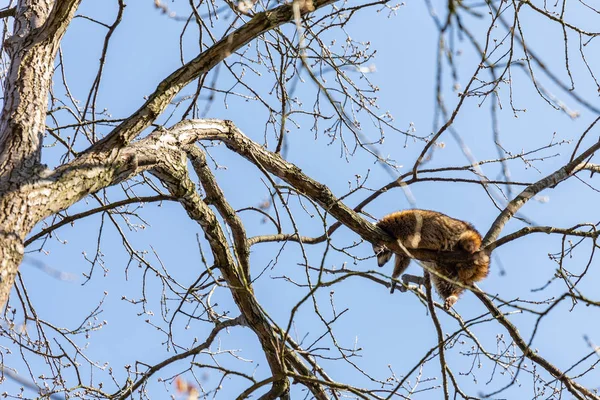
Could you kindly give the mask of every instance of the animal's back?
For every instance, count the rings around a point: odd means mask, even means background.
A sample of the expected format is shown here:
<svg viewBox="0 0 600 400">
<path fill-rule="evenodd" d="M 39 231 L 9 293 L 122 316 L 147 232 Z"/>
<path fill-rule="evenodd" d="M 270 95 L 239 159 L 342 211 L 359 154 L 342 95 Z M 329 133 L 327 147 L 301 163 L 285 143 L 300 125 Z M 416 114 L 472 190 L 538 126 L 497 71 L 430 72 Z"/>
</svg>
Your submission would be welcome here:
<svg viewBox="0 0 600 400">
<path fill-rule="evenodd" d="M 473 240 L 481 240 L 479 235 L 472 225 L 468 223 L 448 216 L 442 213 L 428 210 L 412 209 L 395 212 L 386 216 L 376 224 L 382 229 L 394 237 L 401 240 L 403 245 L 409 248 L 416 248 L 434 250 L 453 250 L 465 232 L 474 232 Z M 477 249 L 473 249 L 472 253 L 477 250 L 479 246 L 477 244 Z"/>
</svg>

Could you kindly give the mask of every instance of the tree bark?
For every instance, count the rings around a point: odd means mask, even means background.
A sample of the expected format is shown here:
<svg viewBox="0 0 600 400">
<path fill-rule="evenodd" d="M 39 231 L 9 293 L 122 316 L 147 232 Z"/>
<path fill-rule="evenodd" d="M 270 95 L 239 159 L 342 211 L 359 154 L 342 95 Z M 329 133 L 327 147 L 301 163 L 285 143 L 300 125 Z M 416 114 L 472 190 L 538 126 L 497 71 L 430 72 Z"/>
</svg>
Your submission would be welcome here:
<svg viewBox="0 0 600 400">
<path fill-rule="evenodd" d="M 21 189 L 34 179 L 43 168 L 40 164 L 42 137 L 45 127 L 48 93 L 52 82 L 54 63 L 61 39 L 81 0 L 64 0 L 56 3 L 51 0 L 21 0 L 16 7 L 13 36 L 8 39 L 5 44 L 10 61 L 4 88 L 4 101 L 0 119 L 0 309 L 6 303 L 23 255 L 23 241 L 26 235 L 40 219 L 34 208 L 39 204 L 44 202 L 43 196 L 47 194 L 38 192 L 30 193 Z"/>
</svg>

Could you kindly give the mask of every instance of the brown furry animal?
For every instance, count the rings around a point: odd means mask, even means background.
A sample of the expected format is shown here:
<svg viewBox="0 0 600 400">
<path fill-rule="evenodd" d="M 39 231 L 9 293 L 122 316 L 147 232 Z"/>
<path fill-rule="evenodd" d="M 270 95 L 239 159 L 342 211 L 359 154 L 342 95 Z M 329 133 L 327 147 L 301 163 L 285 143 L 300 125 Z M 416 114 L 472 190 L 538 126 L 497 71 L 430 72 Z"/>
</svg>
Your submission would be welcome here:
<svg viewBox="0 0 600 400">
<path fill-rule="evenodd" d="M 393 237 L 410 252 L 411 249 L 421 249 L 439 251 L 463 251 L 469 254 L 473 254 L 479 250 L 482 238 L 472 225 L 464 221 L 452 218 L 442 213 L 426 210 L 412 209 L 392 213 L 384 217 L 376 225 Z M 485 278 L 489 270 L 489 257 L 484 255 L 473 261 L 464 263 L 450 262 L 422 262 L 428 267 L 451 280 L 468 286 Z M 437 292 L 444 300 L 444 306 L 447 310 L 458 301 L 458 297 L 465 289 L 432 273 L 431 277 Z M 410 262 L 410 258 L 405 255 L 396 254 L 395 263 L 392 277 L 397 278 L 405 271 Z M 378 263 L 380 267 L 389 261 L 394 253 L 384 246 L 374 244 L 373 249 L 377 256 Z M 422 279 L 405 274 L 402 279 L 405 284 L 409 281 L 423 284 Z M 392 294 L 395 287 L 395 280 L 390 288 Z"/>
</svg>

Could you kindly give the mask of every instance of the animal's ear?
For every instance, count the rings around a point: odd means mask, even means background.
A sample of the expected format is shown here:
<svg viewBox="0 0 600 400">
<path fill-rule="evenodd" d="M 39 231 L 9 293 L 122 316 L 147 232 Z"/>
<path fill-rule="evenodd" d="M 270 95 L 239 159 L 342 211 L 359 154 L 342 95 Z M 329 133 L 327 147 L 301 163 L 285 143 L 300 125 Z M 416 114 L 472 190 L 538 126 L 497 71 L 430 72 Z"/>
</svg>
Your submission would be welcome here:
<svg viewBox="0 0 600 400">
<path fill-rule="evenodd" d="M 393 252 L 392 252 L 383 246 L 379 246 L 373 245 L 373 249 L 377 257 L 378 266 L 381 267 L 388 262 L 391 258 L 393 254 Z"/>
</svg>

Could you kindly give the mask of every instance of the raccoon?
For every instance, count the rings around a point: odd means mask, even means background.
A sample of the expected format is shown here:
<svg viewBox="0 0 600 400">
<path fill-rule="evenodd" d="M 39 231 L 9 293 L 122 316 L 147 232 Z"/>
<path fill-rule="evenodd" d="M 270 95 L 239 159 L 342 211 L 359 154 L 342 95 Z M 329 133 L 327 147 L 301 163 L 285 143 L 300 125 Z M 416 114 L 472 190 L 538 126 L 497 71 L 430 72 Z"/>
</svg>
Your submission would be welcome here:
<svg viewBox="0 0 600 400">
<path fill-rule="evenodd" d="M 471 224 L 464 221 L 452 218 L 444 214 L 428 210 L 412 209 L 395 212 L 382 218 L 376 225 L 394 238 L 410 252 L 410 249 L 419 249 L 439 251 L 463 251 L 469 254 L 473 254 L 480 250 L 482 238 L 478 232 Z M 448 309 L 453 306 L 464 289 L 451 281 L 458 282 L 466 286 L 483 279 L 489 274 L 489 257 L 485 256 L 475 261 L 466 263 L 430 261 L 424 262 L 425 265 L 452 281 L 446 280 L 434 274 L 430 275 L 437 292 L 444 300 L 444 307 Z M 407 255 L 396 254 L 392 277 L 397 278 L 405 271 L 411 261 Z M 373 249 L 377 257 L 378 265 L 381 267 L 388 262 L 394 253 L 382 245 L 374 245 Z M 393 294 L 395 287 L 395 281 L 390 289 Z"/>
</svg>

